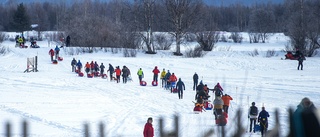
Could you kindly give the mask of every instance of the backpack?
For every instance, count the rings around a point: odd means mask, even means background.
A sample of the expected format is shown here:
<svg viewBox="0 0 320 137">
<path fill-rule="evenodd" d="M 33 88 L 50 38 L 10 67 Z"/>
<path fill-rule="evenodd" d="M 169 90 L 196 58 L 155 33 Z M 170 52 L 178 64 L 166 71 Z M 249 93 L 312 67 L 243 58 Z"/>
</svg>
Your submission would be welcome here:
<svg viewBox="0 0 320 137">
<path fill-rule="evenodd" d="M 250 115 L 254 115 L 254 116 L 258 115 L 258 108 L 254 106 L 253 105 L 250 109 Z"/>
</svg>

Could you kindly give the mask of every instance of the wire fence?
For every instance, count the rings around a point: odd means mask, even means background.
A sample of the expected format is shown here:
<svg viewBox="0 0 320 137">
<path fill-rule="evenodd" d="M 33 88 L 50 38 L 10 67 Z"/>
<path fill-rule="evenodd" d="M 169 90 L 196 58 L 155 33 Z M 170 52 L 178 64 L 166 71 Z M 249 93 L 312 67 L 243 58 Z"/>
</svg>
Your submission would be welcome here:
<svg viewBox="0 0 320 137">
<path fill-rule="evenodd" d="M 220 126 L 217 128 L 212 128 L 205 132 L 200 135 L 196 135 L 198 136 L 207 137 L 229 137 L 227 136 L 236 137 L 243 137 L 249 134 L 244 134 L 246 133 L 246 129 L 245 125 L 241 122 L 242 113 L 241 110 L 237 110 L 236 115 L 236 127 L 237 129 L 232 133 L 227 135 L 226 131 L 225 126 Z M 180 128 L 179 119 L 179 118 L 176 114 L 174 117 L 174 129 L 168 132 L 165 131 L 164 128 L 165 123 L 163 118 L 159 118 L 159 131 L 160 137 L 179 137 Z M 280 128 L 279 115 L 279 111 L 275 109 L 275 124 L 273 128 L 267 131 L 267 132 L 264 137 L 281 137 Z M 289 109 L 289 120 L 288 135 L 285 136 L 288 137 L 298 137 L 301 136 L 297 134 L 294 123 L 295 123 L 296 118 L 293 113 L 293 109 Z M 27 137 L 31 134 L 28 132 L 30 127 L 27 121 L 23 121 L 22 124 L 22 131 L 21 136 L 23 137 Z M 107 134 L 105 130 L 105 125 L 101 121 L 98 126 L 99 126 L 99 131 L 98 136 L 101 137 L 107 137 Z M 12 124 L 8 122 L 5 126 L 5 137 L 12 137 L 12 127 L 11 129 Z M 90 133 L 89 126 L 88 124 L 84 124 L 83 127 L 83 137 L 91 137 Z M 315 134 L 315 135 L 313 137 L 319 136 L 320 135 L 315 133 L 320 132 L 320 126 L 319 117 L 316 124 L 319 125 L 310 130 L 317 130 L 316 132 L 312 131 L 311 136 L 313 132 Z M 300 137 L 309 137 L 304 135 Z M 309 128 L 309 131 L 303 131 L 306 132 L 310 132 Z M 303 119 L 305 118 L 300 117 Z M 200 128 L 202 127 L 197 127 Z"/>
</svg>

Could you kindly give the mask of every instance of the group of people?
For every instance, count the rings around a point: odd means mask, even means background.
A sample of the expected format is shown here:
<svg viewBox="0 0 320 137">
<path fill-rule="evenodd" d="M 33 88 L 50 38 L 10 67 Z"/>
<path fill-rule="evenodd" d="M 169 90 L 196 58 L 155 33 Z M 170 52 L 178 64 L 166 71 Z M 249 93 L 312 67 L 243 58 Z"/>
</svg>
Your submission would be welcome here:
<svg viewBox="0 0 320 137">
<path fill-rule="evenodd" d="M 254 133 L 256 132 L 256 128 L 255 127 L 257 120 L 259 124 L 258 124 L 260 127 L 261 135 L 264 136 L 267 130 L 268 126 L 268 117 L 270 116 L 268 112 L 266 111 L 264 106 L 262 107 L 262 111 L 259 112 L 257 107 L 255 106 L 255 102 L 250 103 L 252 104 L 250 108 L 249 107 L 248 118 L 250 119 L 250 123 L 249 132 L 252 132 L 252 128 Z"/>
<path fill-rule="evenodd" d="M 51 61 L 54 61 L 54 56 L 56 61 L 59 57 L 60 48 L 57 46 L 56 45 L 55 49 L 51 49 L 49 50 L 49 54 L 51 58 Z"/>
<path fill-rule="evenodd" d="M 123 83 L 127 83 L 128 79 L 129 76 L 131 75 L 130 72 L 129 68 L 125 66 L 124 65 L 122 69 L 118 66 L 117 65 L 115 69 L 109 62 L 109 66 L 107 72 L 109 72 L 110 80 L 111 81 L 115 81 L 118 83 L 120 83 L 121 78 L 120 77 L 122 76 Z M 95 76 L 104 76 L 105 74 L 105 68 L 106 68 L 102 62 L 100 65 L 95 61 L 91 61 L 91 63 L 87 62 L 84 67 L 85 72 L 88 74 Z M 76 61 L 74 57 L 72 61 L 71 60 L 72 72 L 75 72 L 76 70 L 80 73 L 83 66 L 80 60 Z M 114 75 L 115 73 L 115 77 Z"/>
</svg>

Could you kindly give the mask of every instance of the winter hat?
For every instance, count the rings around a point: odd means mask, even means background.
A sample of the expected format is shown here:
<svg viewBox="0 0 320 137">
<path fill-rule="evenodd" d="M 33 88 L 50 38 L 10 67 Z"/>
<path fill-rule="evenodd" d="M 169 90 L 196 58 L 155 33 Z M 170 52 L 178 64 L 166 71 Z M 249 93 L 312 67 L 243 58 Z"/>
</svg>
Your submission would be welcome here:
<svg viewBox="0 0 320 137">
<path fill-rule="evenodd" d="M 252 102 L 252 105 L 255 106 L 255 102 Z"/>
<path fill-rule="evenodd" d="M 312 103 L 311 102 L 309 98 L 306 97 L 302 99 L 300 104 L 305 108 L 306 108 L 310 107 Z"/>
</svg>

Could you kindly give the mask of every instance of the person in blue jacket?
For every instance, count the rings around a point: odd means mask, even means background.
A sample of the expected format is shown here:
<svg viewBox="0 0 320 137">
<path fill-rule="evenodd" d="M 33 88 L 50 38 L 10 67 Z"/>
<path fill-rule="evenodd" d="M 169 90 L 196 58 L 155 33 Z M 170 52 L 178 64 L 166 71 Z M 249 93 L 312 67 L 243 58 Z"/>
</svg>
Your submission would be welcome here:
<svg viewBox="0 0 320 137">
<path fill-rule="evenodd" d="M 185 90 L 185 86 L 184 82 L 181 81 L 181 78 L 179 78 L 178 83 L 177 81 L 176 87 L 178 91 L 178 95 L 179 99 L 182 99 L 183 97 L 183 90 Z"/>
<path fill-rule="evenodd" d="M 269 114 L 265 109 L 265 107 L 262 107 L 262 111 L 259 113 L 258 118 L 258 122 L 260 123 L 261 135 L 261 136 L 265 136 L 266 130 L 267 132 L 268 124 L 268 117 L 270 116 Z"/>
<path fill-rule="evenodd" d="M 76 63 L 77 68 L 79 71 L 80 72 L 81 72 L 82 64 L 79 59 L 77 65 Z"/>
<path fill-rule="evenodd" d="M 55 49 L 54 48 L 55 52 L 55 58 L 57 59 L 59 57 L 59 53 L 60 49 L 57 45 Z"/>
</svg>

